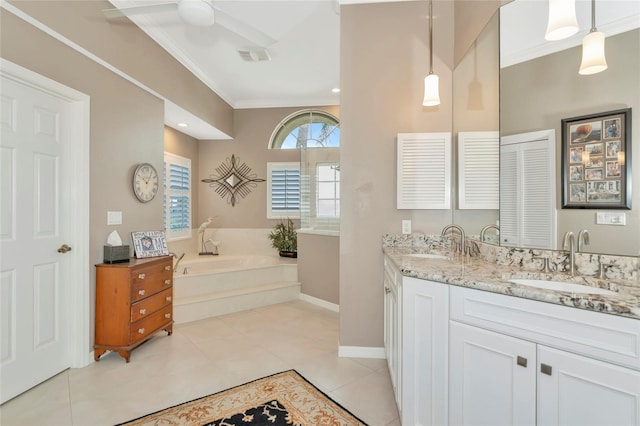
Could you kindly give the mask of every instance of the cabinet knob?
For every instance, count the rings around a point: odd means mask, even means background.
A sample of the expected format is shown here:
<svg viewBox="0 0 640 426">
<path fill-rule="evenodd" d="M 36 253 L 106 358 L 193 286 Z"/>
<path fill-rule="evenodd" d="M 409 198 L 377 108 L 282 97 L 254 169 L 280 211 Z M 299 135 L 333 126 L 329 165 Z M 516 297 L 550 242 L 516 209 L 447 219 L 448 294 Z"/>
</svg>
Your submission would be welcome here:
<svg viewBox="0 0 640 426">
<path fill-rule="evenodd" d="M 166 299 L 167 302 L 169 302 L 173 299 L 172 298 L 171 296 L 167 296 Z"/>
<path fill-rule="evenodd" d="M 386 294 L 390 293 L 391 289 L 390 291 L 389 287 L 385 286 L 384 289 L 385 293 L 388 293 Z"/>
<path fill-rule="evenodd" d="M 142 273 L 140 274 L 138 274 L 138 279 L 143 280 L 145 279 L 146 275 L 147 274 Z"/>
<path fill-rule="evenodd" d="M 541 366 L 541 373 L 551 376 L 552 374 L 552 366 L 542 363 Z"/>
<path fill-rule="evenodd" d="M 517 356 L 517 365 L 521 366 L 526 368 L 527 366 L 527 358 L 521 356 Z"/>
<path fill-rule="evenodd" d="M 144 309 L 140 309 L 139 313 L 142 315 L 145 315 L 146 313 L 146 309 L 142 308 Z"/>
<path fill-rule="evenodd" d="M 145 295 L 146 291 L 143 289 L 141 290 L 140 291 L 139 289 L 138 294 L 142 296 Z"/>
<path fill-rule="evenodd" d="M 164 317 L 168 319 L 171 318 L 171 314 L 169 313 L 167 313 L 163 316 L 166 316 Z"/>
<path fill-rule="evenodd" d="M 169 285 L 171 284 L 171 280 L 169 279 L 168 279 L 164 281 L 165 285 Z"/>
<path fill-rule="evenodd" d="M 169 271 L 173 268 L 169 265 L 166 265 L 164 269 L 167 271 Z"/>
<path fill-rule="evenodd" d="M 140 334 L 144 334 L 145 332 L 145 328 L 140 328 L 139 330 L 138 328 L 138 333 Z"/>
</svg>

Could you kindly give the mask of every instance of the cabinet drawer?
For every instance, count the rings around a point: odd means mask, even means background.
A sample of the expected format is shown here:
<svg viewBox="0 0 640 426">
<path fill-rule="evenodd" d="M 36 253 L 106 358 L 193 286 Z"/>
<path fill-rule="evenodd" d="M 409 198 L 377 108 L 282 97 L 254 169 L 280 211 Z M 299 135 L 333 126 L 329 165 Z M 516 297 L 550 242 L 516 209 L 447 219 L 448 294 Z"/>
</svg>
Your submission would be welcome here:
<svg viewBox="0 0 640 426">
<path fill-rule="evenodd" d="M 131 308 L 131 322 L 134 322 L 152 314 L 159 309 L 163 308 L 163 307 L 172 303 L 172 287 L 171 287 L 141 301 L 134 303 Z"/>
<path fill-rule="evenodd" d="M 143 268 L 132 271 L 131 278 L 131 300 L 134 301 L 147 297 L 155 293 L 171 286 L 173 281 L 173 275 L 170 263 Z M 169 268 L 168 270 L 164 268 Z"/>
<path fill-rule="evenodd" d="M 640 321 L 633 319 L 531 300 L 471 289 L 451 286 L 450 319 L 510 335 L 620 365 L 640 370 Z"/>
<path fill-rule="evenodd" d="M 162 327 L 171 323 L 173 318 L 172 311 L 173 306 L 171 304 L 156 312 L 134 323 L 131 323 L 130 328 L 131 344 L 132 344 L 144 339 L 151 334 L 152 334 Z"/>
</svg>

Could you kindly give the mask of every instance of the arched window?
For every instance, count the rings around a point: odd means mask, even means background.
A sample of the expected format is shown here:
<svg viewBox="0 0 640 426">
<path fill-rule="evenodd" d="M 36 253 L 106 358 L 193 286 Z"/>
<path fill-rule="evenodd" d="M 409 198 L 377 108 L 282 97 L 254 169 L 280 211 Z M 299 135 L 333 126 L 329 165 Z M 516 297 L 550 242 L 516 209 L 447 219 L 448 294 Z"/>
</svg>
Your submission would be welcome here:
<svg viewBox="0 0 640 426">
<path fill-rule="evenodd" d="M 269 149 L 327 148 L 331 147 L 335 148 L 340 146 L 340 131 L 338 119 L 331 114 L 324 111 L 316 110 L 303 110 L 290 115 L 280 122 L 272 134 L 269 144 Z"/>
</svg>

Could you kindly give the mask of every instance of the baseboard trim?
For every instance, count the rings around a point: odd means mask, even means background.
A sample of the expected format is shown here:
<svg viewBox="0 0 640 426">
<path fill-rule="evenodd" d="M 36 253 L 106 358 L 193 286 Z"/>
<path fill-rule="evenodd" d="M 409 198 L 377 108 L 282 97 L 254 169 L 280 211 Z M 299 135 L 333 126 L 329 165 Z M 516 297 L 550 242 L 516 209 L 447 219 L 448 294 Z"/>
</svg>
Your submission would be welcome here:
<svg viewBox="0 0 640 426">
<path fill-rule="evenodd" d="M 352 358 L 363 358 L 386 359 L 384 347 L 371 347 L 349 346 L 339 346 L 338 355 L 339 357 Z"/>
<path fill-rule="evenodd" d="M 328 309 L 335 312 L 339 312 L 339 305 L 311 296 L 306 294 L 300 293 L 300 300 Z"/>
</svg>

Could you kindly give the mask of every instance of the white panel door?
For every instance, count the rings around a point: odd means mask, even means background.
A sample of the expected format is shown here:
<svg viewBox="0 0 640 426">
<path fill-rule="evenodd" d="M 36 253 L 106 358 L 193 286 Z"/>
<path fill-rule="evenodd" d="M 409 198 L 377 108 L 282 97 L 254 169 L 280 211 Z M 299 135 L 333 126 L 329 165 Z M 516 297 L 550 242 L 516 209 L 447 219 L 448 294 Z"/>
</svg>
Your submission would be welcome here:
<svg viewBox="0 0 640 426">
<path fill-rule="evenodd" d="M 536 345 L 530 342 L 503 335 L 468 325 L 450 321 L 449 408 L 450 425 L 484 425 L 488 426 L 509 425 L 536 425 Z"/>
<path fill-rule="evenodd" d="M 640 425 L 640 372 L 554 349 L 538 346 L 538 425 L 554 425 L 579 426 L 598 425 L 635 426 Z"/>
<path fill-rule="evenodd" d="M 0 195 L 1 207 L 1 320 L 0 403 L 7 400 L 54 375 L 70 366 L 68 339 L 68 293 L 69 260 L 73 253 L 66 254 L 58 251 L 63 244 L 68 244 L 68 230 L 63 228 L 65 210 L 74 202 L 68 198 L 61 168 L 68 166 L 60 153 L 70 125 L 70 103 L 50 94 L 2 76 L 0 161 L 2 182 Z"/>
</svg>

